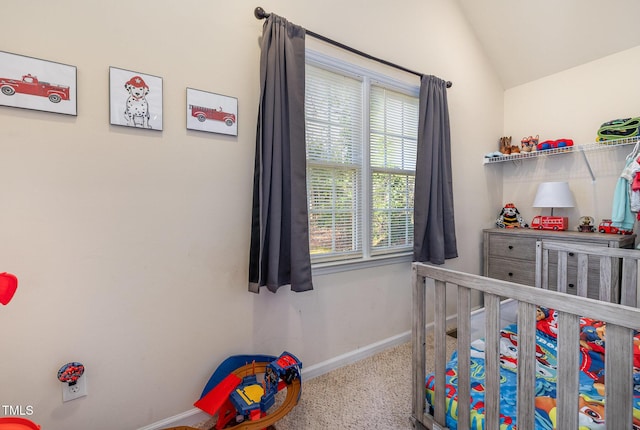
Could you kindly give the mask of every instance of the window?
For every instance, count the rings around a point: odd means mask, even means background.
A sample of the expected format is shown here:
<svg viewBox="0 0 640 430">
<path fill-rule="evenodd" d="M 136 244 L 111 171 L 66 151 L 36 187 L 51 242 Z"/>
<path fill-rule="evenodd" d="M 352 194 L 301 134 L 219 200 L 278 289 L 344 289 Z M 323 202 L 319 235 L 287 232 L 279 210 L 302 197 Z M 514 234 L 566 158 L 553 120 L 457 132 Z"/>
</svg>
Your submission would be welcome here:
<svg viewBox="0 0 640 430">
<path fill-rule="evenodd" d="M 356 259 L 362 260 L 408 253 L 413 248 L 413 201 L 418 121 L 418 87 L 389 79 L 374 72 L 307 52 L 305 108 L 307 160 L 307 183 L 311 256 L 314 263 Z"/>
</svg>

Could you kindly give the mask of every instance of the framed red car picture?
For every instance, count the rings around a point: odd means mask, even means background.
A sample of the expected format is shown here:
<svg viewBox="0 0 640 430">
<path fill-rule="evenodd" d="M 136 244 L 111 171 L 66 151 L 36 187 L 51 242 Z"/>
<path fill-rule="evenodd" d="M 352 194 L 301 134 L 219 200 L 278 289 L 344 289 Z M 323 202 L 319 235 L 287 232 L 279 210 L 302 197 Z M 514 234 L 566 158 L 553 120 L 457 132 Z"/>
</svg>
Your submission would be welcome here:
<svg viewBox="0 0 640 430">
<path fill-rule="evenodd" d="M 237 119 L 238 103 L 236 98 L 190 88 L 187 88 L 186 119 L 187 129 L 201 131 L 237 136 L 238 131 L 237 124 Z"/>
<path fill-rule="evenodd" d="M 39 59 L 7 52 L 0 51 L 0 105 L 71 115 L 77 116 L 77 70 L 75 66 Z"/>
</svg>

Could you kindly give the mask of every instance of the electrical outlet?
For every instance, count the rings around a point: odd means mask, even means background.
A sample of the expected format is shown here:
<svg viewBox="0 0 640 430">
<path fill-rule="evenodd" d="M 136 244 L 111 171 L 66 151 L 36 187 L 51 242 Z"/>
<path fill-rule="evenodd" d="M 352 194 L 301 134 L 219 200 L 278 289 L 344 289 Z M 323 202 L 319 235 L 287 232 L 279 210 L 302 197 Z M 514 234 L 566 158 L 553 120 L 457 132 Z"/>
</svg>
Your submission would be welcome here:
<svg viewBox="0 0 640 430">
<path fill-rule="evenodd" d="M 65 402 L 79 398 L 87 395 L 87 388 L 86 375 L 81 375 L 77 380 L 75 384 L 71 385 L 67 383 L 62 383 L 62 394 L 63 402 Z"/>
</svg>

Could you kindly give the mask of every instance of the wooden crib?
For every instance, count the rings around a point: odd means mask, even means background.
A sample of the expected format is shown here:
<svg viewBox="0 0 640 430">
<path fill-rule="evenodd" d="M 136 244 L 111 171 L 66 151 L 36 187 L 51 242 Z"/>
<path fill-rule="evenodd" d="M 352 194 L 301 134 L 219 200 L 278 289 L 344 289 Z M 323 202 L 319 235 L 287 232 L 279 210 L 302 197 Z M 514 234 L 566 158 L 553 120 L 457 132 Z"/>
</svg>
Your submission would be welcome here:
<svg viewBox="0 0 640 430">
<path fill-rule="evenodd" d="M 485 429 L 505 428 L 505 418 L 523 430 L 536 428 L 536 352 L 536 311 L 541 307 L 555 310 L 557 325 L 557 369 L 555 421 L 559 430 L 577 430 L 579 425 L 579 380 L 580 354 L 576 353 L 580 345 L 581 316 L 606 322 L 606 350 L 603 355 L 607 389 L 604 394 L 604 421 L 608 430 L 633 429 L 634 397 L 633 369 L 634 352 L 640 356 L 639 345 L 634 346 L 634 336 L 640 327 L 640 313 L 637 290 L 639 250 L 591 247 L 549 241 L 537 243 L 536 288 L 419 263 L 413 263 L 412 343 L 413 347 L 412 382 L 413 392 L 411 420 L 418 429 L 447 429 L 447 405 L 452 405 L 451 387 L 446 384 L 448 356 L 445 348 L 447 332 L 447 291 L 454 290 L 457 301 L 457 363 L 471 363 L 471 292 L 483 293 L 485 315 L 483 411 L 481 418 Z M 500 309 L 502 300 L 508 298 L 517 301 L 517 379 L 516 416 L 506 418 L 500 413 Z M 473 418 L 474 428 L 478 428 L 478 416 L 471 417 L 471 366 L 459 364 L 456 369 L 455 416 L 458 429 L 468 429 Z M 426 400 L 425 338 L 428 315 L 433 315 L 433 377 L 432 402 Z M 567 276 L 577 276 L 577 295 L 547 289 L 550 268 L 557 268 L 557 285 L 567 286 Z M 587 282 L 600 284 L 600 301 L 585 297 Z M 599 259 L 600 274 L 589 273 L 589 259 Z M 427 297 L 433 297 L 432 303 L 427 303 Z"/>
</svg>

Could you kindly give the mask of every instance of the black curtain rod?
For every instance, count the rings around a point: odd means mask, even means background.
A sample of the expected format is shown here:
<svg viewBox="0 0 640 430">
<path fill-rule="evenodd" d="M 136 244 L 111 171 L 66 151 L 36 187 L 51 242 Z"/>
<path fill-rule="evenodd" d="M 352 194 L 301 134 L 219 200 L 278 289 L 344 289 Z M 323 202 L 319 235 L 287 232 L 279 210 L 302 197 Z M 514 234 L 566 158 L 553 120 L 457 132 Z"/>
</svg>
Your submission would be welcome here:
<svg viewBox="0 0 640 430">
<path fill-rule="evenodd" d="M 345 50 L 366 58 L 383 64 L 403 71 L 409 73 L 422 77 L 423 74 L 406 68 L 383 59 L 378 58 L 366 53 L 328 38 L 324 36 L 305 29 L 305 33 L 315 38 L 333 45 Z M 254 11 L 255 17 L 260 20 L 267 18 L 271 15 L 264 11 L 263 7 L 256 7 Z M 452 81 L 446 81 L 446 87 L 449 88 L 452 86 Z"/>
</svg>

